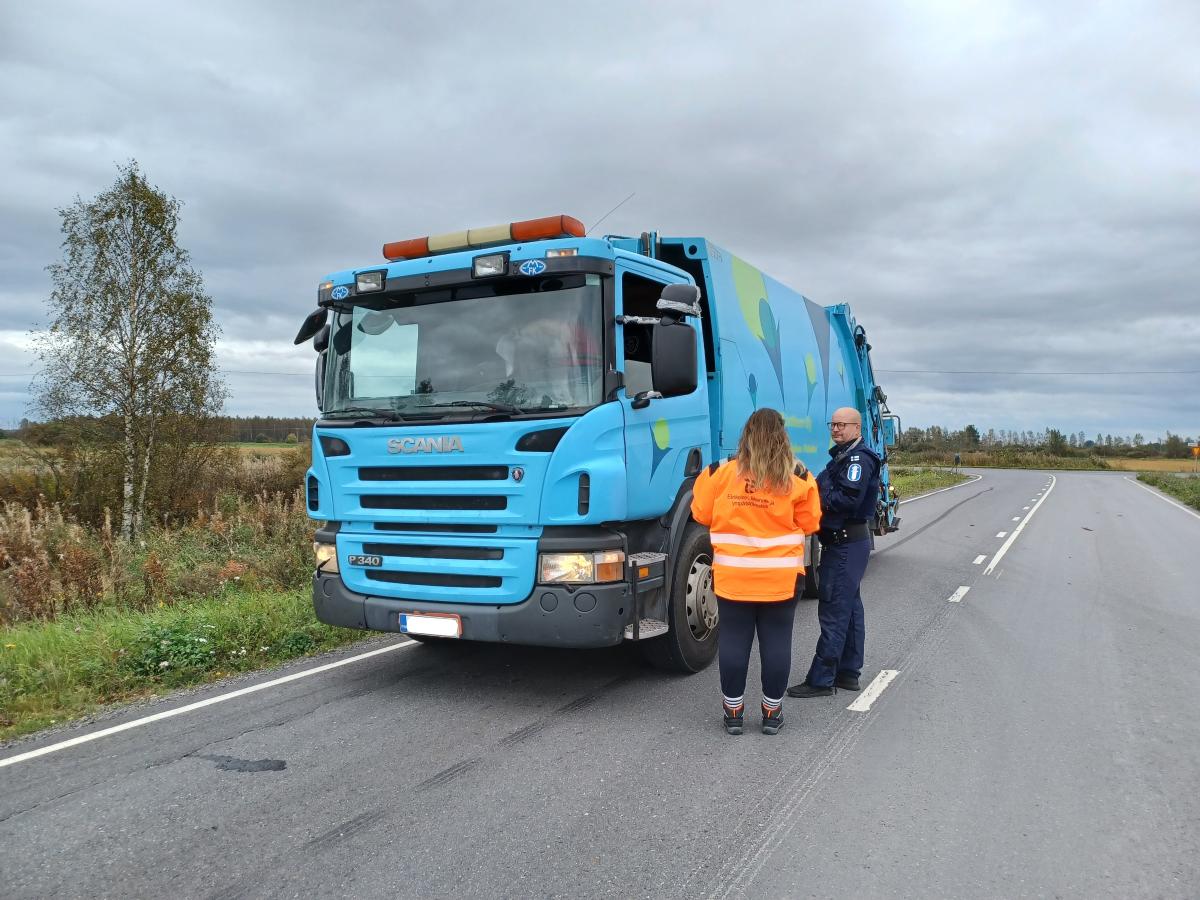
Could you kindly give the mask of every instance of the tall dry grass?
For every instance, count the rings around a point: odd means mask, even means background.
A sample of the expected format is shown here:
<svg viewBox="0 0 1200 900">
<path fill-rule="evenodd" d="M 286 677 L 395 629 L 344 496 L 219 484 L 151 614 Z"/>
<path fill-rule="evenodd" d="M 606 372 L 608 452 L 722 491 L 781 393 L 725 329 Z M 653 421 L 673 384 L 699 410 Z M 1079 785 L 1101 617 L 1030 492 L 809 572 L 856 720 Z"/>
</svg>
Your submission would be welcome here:
<svg viewBox="0 0 1200 900">
<path fill-rule="evenodd" d="M 312 523 L 307 517 L 299 487 L 307 457 L 298 451 L 291 455 L 247 456 L 192 481 L 190 496 L 200 498 L 193 508 L 165 515 L 133 544 L 119 541 L 111 512 L 106 509 L 98 526 L 80 520 L 67 504 L 48 502 L 39 494 L 30 502 L 0 501 L 0 625 L 27 620 L 50 620 L 66 614 L 106 607 L 142 609 L 216 596 L 230 587 L 258 590 L 287 589 L 302 586 L 309 576 Z"/>
</svg>

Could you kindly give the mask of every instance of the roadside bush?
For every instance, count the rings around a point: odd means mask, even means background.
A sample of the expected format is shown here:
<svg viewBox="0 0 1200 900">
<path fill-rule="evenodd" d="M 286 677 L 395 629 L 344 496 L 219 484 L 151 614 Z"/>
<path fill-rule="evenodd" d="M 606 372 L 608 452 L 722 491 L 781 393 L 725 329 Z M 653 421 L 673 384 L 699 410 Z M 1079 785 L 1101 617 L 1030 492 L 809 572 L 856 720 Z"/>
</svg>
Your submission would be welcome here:
<svg viewBox="0 0 1200 900">
<path fill-rule="evenodd" d="M 1185 503 L 1200 510 L 1200 477 L 1185 475 L 1175 475 L 1152 473 L 1142 473 L 1137 476 L 1139 480 L 1175 497 Z"/>
<path fill-rule="evenodd" d="M 262 493 L 247 498 L 225 492 L 183 525 L 150 528 L 141 540 L 130 546 L 114 539 L 110 523 L 93 529 L 67 519 L 60 507 L 39 505 L 30 510 L 14 503 L 0 504 L 0 625 L 30 619 L 45 620 L 101 606 L 129 609 L 147 609 L 222 595 L 234 589 L 278 590 L 304 587 L 310 576 L 312 523 L 307 517 L 301 491 Z"/>
</svg>

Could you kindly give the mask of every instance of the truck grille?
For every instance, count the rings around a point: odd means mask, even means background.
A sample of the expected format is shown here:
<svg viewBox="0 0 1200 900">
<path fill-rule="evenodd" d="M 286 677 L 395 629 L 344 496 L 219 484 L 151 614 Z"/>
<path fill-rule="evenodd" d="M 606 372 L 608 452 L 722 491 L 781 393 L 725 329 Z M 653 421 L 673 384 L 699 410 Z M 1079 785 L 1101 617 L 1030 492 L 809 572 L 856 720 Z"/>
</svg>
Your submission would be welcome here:
<svg viewBox="0 0 1200 900">
<path fill-rule="evenodd" d="M 359 480 L 364 481 L 393 481 L 397 482 L 432 481 L 489 481 L 506 480 L 510 477 L 508 466 L 484 465 L 467 465 L 465 466 L 380 466 L 359 468 Z"/>
<path fill-rule="evenodd" d="M 502 548 L 463 546 L 425 546 L 387 543 L 369 543 L 363 543 L 363 554 L 368 555 L 375 555 L 387 557 L 473 560 L 503 560 L 504 552 Z"/>
<path fill-rule="evenodd" d="M 362 495 L 361 500 L 362 507 L 368 509 L 416 510 L 506 510 L 508 500 L 506 496 L 434 495 Z"/>
<path fill-rule="evenodd" d="M 436 524 L 422 523 L 385 522 L 375 522 L 374 527 L 376 531 L 384 531 L 418 533 L 482 534 L 494 534 L 498 532 L 498 526 L 494 525 L 465 524 L 461 523 Z"/>
<path fill-rule="evenodd" d="M 373 569 L 366 572 L 366 576 L 369 580 L 400 584 L 423 585 L 446 587 L 481 588 L 496 588 L 502 585 L 502 578 L 494 576 L 486 576 L 455 574 L 382 570 Z"/>
</svg>

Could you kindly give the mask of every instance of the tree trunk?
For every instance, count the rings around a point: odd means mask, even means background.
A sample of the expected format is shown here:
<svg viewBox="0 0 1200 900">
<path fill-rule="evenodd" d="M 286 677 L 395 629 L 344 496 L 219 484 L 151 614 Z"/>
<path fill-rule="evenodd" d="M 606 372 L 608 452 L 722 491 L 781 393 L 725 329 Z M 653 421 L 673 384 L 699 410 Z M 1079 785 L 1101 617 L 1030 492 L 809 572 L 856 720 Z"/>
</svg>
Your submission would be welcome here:
<svg viewBox="0 0 1200 900">
<path fill-rule="evenodd" d="M 136 455 L 133 428 L 132 414 L 126 413 L 124 417 L 124 451 L 123 474 L 121 536 L 124 541 L 131 541 L 134 531 L 134 481 L 136 465 Z"/>
<path fill-rule="evenodd" d="M 144 523 L 146 498 L 154 441 L 154 434 L 152 430 L 148 437 L 142 469 L 142 478 L 138 490 L 138 494 L 134 512 L 135 532 L 141 533 Z"/>
</svg>

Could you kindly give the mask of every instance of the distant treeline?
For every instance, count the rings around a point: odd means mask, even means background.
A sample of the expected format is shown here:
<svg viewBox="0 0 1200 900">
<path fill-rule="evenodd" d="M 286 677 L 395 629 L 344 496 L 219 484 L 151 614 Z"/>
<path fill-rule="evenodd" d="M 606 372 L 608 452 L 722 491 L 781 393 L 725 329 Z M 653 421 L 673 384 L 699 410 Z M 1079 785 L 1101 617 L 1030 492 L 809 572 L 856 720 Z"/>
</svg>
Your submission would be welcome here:
<svg viewBox="0 0 1200 900">
<path fill-rule="evenodd" d="M 206 435 L 209 440 L 219 443 L 304 443 L 310 440 L 311 432 L 315 419 L 295 417 L 249 416 L 242 417 L 218 416 L 204 419 Z M 0 430 L 0 437 L 18 438 L 35 443 L 54 444 L 65 423 L 59 422 L 36 423 L 24 418 L 17 429 Z M 100 420 L 88 420 L 93 428 L 117 427 L 119 423 Z M 77 426 L 82 420 L 73 420 Z"/>
<path fill-rule="evenodd" d="M 1166 432 L 1166 437 L 1150 442 L 1140 432 L 1130 436 L 1098 433 L 1091 438 L 1084 432 L 1063 432 L 1055 427 L 1034 431 L 993 429 L 983 432 L 971 424 L 960 430 L 932 426 L 927 428 L 909 427 L 900 437 L 899 445 L 902 450 L 911 452 L 997 450 L 1005 448 L 1030 451 L 1041 451 L 1057 456 L 1091 456 L 1139 459 L 1158 458 L 1185 458 L 1191 455 L 1189 444 L 1195 439 Z"/>
</svg>

